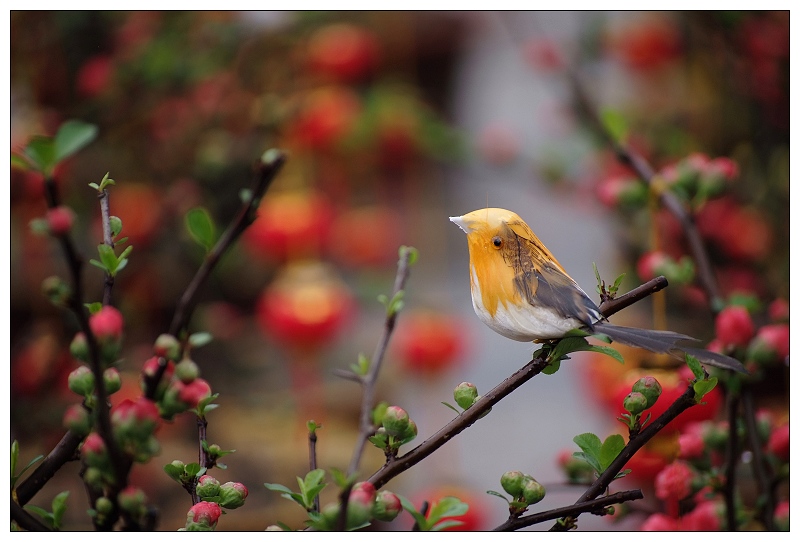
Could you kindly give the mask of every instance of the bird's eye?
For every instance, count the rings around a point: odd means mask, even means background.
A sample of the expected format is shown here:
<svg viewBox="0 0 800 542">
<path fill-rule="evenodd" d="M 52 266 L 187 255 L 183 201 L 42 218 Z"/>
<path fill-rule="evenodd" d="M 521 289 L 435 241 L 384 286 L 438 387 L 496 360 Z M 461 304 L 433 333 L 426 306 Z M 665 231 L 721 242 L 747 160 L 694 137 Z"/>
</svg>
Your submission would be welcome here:
<svg viewBox="0 0 800 542">
<path fill-rule="evenodd" d="M 492 240 L 492 245 L 493 243 L 494 247 L 499 248 L 501 247 L 503 243 L 501 238 L 499 236 L 495 236 Z"/>
</svg>

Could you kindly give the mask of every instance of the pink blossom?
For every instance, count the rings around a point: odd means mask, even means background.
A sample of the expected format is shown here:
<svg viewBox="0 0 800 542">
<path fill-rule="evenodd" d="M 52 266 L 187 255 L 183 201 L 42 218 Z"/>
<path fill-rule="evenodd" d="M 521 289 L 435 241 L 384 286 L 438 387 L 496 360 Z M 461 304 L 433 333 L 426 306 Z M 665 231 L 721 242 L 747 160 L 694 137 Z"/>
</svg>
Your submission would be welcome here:
<svg viewBox="0 0 800 542">
<path fill-rule="evenodd" d="M 688 464 L 682 461 L 676 461 L 666 467 L 656 476 L 655 483 L 656 496 L 661 499 L 667 501 L 678 501 L 689 496 L 691 492 L 691 484 L 693 476 L 692 470 Z"/>
</svg>

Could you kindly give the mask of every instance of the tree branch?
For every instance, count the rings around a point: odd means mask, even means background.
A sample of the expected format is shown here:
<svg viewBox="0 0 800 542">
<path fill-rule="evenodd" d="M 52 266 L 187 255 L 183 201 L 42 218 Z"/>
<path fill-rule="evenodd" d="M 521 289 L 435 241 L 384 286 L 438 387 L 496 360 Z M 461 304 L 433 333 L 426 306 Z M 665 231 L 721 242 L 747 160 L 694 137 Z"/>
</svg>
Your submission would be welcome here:
<svg viewBox="0 0 800 542">
<path fill-rule="evenodd" d="M 11 520 L 16 521 L 19 527 L 30 532 L 43 532 L 52 531 L 48 527 L 39 521 L 40 520 L 29 513 L 19 504 L 12 499 L 11 502 Z"/>
<path fill-rule="evenodd" d="M 110 223 L 109 198 L 109 194 L 107 189 L 103 189 L 98 195 L 98 199 L 100 200 L 101 220 L 103 231 L 103 243 L 113 249 L 114 245 Z M 115 278 L 106 270 L 105 277 L 103 300 L 103 305 L 109 305 L 111 302 L 111 295 Z"/>
<path fill-rule="evenodd" d="M 20 483 L 16 489 L 17 501 L 23 506 L 29 502 L 38 492 L 55 474 L 63 465 L 69 461 L 77 459 L 76 455 L 76 451 L 83 439 L 83 437 L 71 431 L 67 432 L 49 454 L 24 481 Z"/>
<path fill-rule="evenodd" d="M 493 531 L 515 531 L 529 526 L 547 521 L 564 517 L 576 517 L 581 514 L 588 512 L 593 512 L 604 509 L 611 505 L 629 501 L 643 499 L 644 496 L 641 490 L 635 489 L 616 493 L 589 501 L 576 504 L 522 517 L 510 518 L 504 523 L 493 529 Z"/>
<path fill-rule="evenodd" d="M 421 444 L 404 455 L 388 461 L 368 479 L 377 488 L 421 461 L 478 420 L 487 410 L 546 368 L 548 364 L 545 358 L 539 357 L 533 359 L 512 375 L 499 384 L 469 408 L 444 426 L 436 433 Z M 640 300 L 665 287 L 667 283 L 663 277 L 658 277 L 640 287 L 617 298 L 615 302 L 600 311 L 607 317 L 636 301 Z"/>
</svg>

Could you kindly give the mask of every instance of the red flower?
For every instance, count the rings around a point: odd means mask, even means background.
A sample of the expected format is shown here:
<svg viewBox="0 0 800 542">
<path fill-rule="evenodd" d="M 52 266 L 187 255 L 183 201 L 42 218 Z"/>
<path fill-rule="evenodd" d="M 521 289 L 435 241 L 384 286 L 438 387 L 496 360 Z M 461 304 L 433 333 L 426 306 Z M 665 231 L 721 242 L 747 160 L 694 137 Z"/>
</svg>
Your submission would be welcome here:
<svg viewBox="0 0 800 542">
<path fill-rule="evenodd" d="M 663 265 L 671 261 L 671 258 L 662 252 L 658 251 L 650 251 L 641 256 L 636 265 L 637 273 L 640 279 L 644 281 L 650 280 L 663 273 Z"/>
<path fill-rule="evenodd" d="M 681 433 L 678 438 L 679 450 L 679 457 L 686 459 L 694 459 L 702 456 L 705 448 L 705 445 L 701 436 L 701 435 L 693 432 Z"/>
<path fill-rule="evenodd" d="M 675 461 L 666 467 L 656 476 L 655 483 L 655 488 L 656 496 L 661 499 L 667 501 L 679 501 L 689 496 L 691 492 L 691 484 L 693 476 L 693 472 L 690 466 L 686 463 L 682 461 Z"/>
<path fill-rule="evenodd" d="M 641 526 L 640 531 L 679 531 L 679 525 L 677 520 L 671 517 L 661 513 L 658 513 L 650 515 Z"/>
<path fill-rule="evenodd" d="M 789 462 L 789 425 L 788 423 L 774 429 L 770 435 L 767 448 L 771 453 L 775 455 L 781 460 L 785 462 Z"/>
<path fill-rule="evenodd" d="M 754 325 L 748 311 L 744 307 L 738 306 L 728 306 L 721 311 L 717 316 L 715 323 L 716 338 L 726 345 L 732 345 L 744 347 L 747 345 L 754 335 Z"/>
<path fill-rule="evenodd" d="M 375 67 L 379 59 L 380 53 L 378 41 L 370 31 L 351 24 L 341 23 L 326 26 L 316 31 L 311 37 L 308 44 L 308 59 L 311 69 L 321 74 L 329 76 L 341 81 L 355 81 L 369 74 Z"/>
</svg>

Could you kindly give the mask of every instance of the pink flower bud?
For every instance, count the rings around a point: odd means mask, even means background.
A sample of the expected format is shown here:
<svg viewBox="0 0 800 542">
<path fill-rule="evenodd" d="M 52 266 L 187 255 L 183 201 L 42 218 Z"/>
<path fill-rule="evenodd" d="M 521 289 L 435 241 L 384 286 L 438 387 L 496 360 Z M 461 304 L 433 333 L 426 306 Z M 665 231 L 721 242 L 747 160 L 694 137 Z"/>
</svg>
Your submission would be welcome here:
<svg viewBox="0 0 800 542">
<path fill-rule="evenodd" d="M 644 281 L 647 281 L 652 279 L 659 275 L 664 274 L 663 267 L 671 261 L 671 258 L 662 252 L 654 251 L 643 254 L 638 261 L 636 267 L 639 278 Z"/>
<path fill-rule="evenodd" d="M 83 406 L 79 404 L 74 404 L 66 409 L 63 419 L 63 423 L 64 427 L 80 436 L 87 435 L 91 431 L 92 425 L 91 418 L 89 414 Z"/>
<path fill-rule="evenodd" d="M 475 402 L 478 396 L 478 392 L 477 388 L 474 384 L 467 382 L 463 382 L 457 386 L 454 391 L 454 401 L 463 409 L 467 409 Z"/>
<path fill-rule="evenodd" d="M 147 377 L 153 377 L 157 373 L 159 366 L 159 356 L 155 356 L 150 358 L 144 363 L 142 371 Z M 167 365 L 163 374 L 162 380 L 169 380 L 173 375 L 175 367 L 171 361 L 167 361 Z"/>
<path fill-rule="evenodd" d="M 693 476 L 693 472 L 689 465 L 682 461 L 676 461 L 666 466 L 656 477 L 655 482 L 655 488 L 656 496 L 661 499 L 667 501 L 678 501 L 688 496 L 691 492 L 691 484 Z"/>
<path fill-rule="evenodd" d="M 115 393 L 121 389 L 121 378 L 118 370 L 112 367 L 105 370 L 103 374 L 103 378 L 105 390 L 108 395 Z"/>
<path fill-rule="evenodd" d="M 653 377 L 647 376 L 639 379 L 632 387 L 632 392 L 636 392 L 640 393 L 645 397 L 647 402 L 645 408 L 650 408 L 656 403 L 662 392 L 662 388 L 659 382 Z"/>
<path fill-rule="evenodd" d="M 134 517 L 139 517 L 145 512 L 146 496 L 143 490 L 134 486 L 128 486 L 119 493 L 118 502 L 121 509 L 127 512 Z"/>
<path fill-rule="evenodd" d="M 107 451 L 106 446 L 101 436 L 98 433 L 94 432 L 87 436 L 81 448 L 81 455 L 84 460 L 89 466 L 100 467 L 105 465 L 107 458 Z"/>
<path fill-rule="evenodd" d="M 681 530 L 686 531 L 720 531 L 722 524 L 722 512 L 725 506 L 718 502 L 706 500 L 701 502 L 690 512 L 681 518 Z"/>
<path fill-rule="evenodd" d="M 786 324 L 772 324 L 761 327 L 758 331 L 755 340 L 763 342 L 767 346 L 775 353 L 780 360 L 784 360 L 789 354 L 789 326 Z"/>
<path fill-rule="evenodd" d="M 398 496 L 390 491 L 383 490 L 377 493 L 373 507 L 372 514 L 375 519 L 382 521 L 393 521 L 403 510 L 401 502 Z"/>
<path fill-rule="evenodd" d="M 190 508 L 187 514 L 186 530 L 194 530 L 198 527 L 205 527 L 205 530 L 213 530 L 222 513 L 220 506 L 216 503 L 204 501 L 201 501 Z"/>
<path fill-rule="evenodd" d="M 727 157 L 717 157 L 705 165 L 704 172 L 708 175 L 718 175 L 729 181 L 736 179 L 739 175 L 739 168 L 737 163 L 733 160 Z"/>
<path fill-rule="evenodd" d="M 745 347 L 754 335 L 754 325 L 749 313 L 744 307 L 732 305 L 725 308 L 718 314 L 715 323 L 715 329 L 717 338 L 724 344 Z"/>
<path fill-rule="evenodd" d="M 651 532 L 656 531 L 679 531 L 679 525 L 677 520 L 671 517 L 661 513 L 656 513 L 647 518 L 640 528 L 641 531 Z"/>
<path fill-rule="evenodd" d="M 362 491 L 372 498 L 374 498 L 376 494 L 376 488 L 372 483 L 367 481 L 362 481 L 364 482 L 359 482 L 353 485 L 352 492 L 357 491 Z"/>
<path fill-rule="evenodd" d="M 244 504 L 245 500 L 248 495 L 248 490 L 243 484 L 236 482 L 226 482 L 220 486 L 219 493 L 220 498 L 219 503 L 223 508 L 232 509 L 240 507 Z"/>
<path fill-rule="evenodd" d="M 354 528 L 365 523 L 370 519 L 375 497 L 374 485 L 371 492 L 364 490 L 355 490 L 351 491 L 348 501 L 347 514 L 347 528 Z"/>
<path fill-rule="evenodd" d="M 48 210 L 46 216 L 48 228 L 51 234 L 55 236 L 62 236 L 67 234 L 71 230 L 74 219 L 74 213 L 68 207 L 60 206 Z"/>
<path fill-rule="evenodd" d="M 100 341 L 110 340 L 119 340 L 122 334 L 124 321 L 122 315 L 116 308 L 109 306 L 104 306 L 101 310 L 91 316 L 89 322 L 91 330 Z"/>
<path fill-rule="evenodd" d="M 788 423 L 774 429 L 771 434 L 767 446 L 768 450 L 782 461 L 787 462 L 789 461 L 789 424 Z"/>
<path fill-rule="evenodd" d="M 175 382 L 174 385 L 178 391 L 178 399 L 189 406 L 187 408 L 197 408 L 200 401 L 210 396 L 211 394 L 211 389 L 209 384 L 203 379 L 198 378 L 187 384 L 180 381 Z"/>
<path fill-rule="evenodd" d="M 694 459 L 702 457 L 705 447 L 702 437 L 696 433 L 683 433 L 678 436 L 679 452 L 679 457 L 686 459 Z"/>
<path fill-rule="evenodd" d="M 88 361 L 89 355 L 89 350 L 85 334 L 82 332 L 77 332 L 70 345 L 70 352 L 72 356 L 81 361 Z"/>
<path fill-rule="evenodd" d="M 382 420 L 382 424 L 388 434 L 392 436 L 401 436 L 407 431 L 409 424 L 409 417 L 406 411 L 400 407 L 396 406 L 391 406 L 387 408 Z"/>
<path fill-rule="evenodd" d="M 145 397 L 140 397 L 135 401 L 128 399 L 124 400 L 111 411 L 111 421 L 117 435 L 124 437 L 129 437 L 139 439 L 143 439 L 152 435 L 158 425 L 160 418 L 158 408 L 153 402 Z"/>
<path fill-rule="evenodd" d="M 154 346 L 154 352 L 157 357 L 163 357 L 172 360 L 176 360 L 180 354 L 180 343 L 174 336 L 167 334 L 160 334 L 156 340 Z"/>
<path fill-rule="evenodd" d="M 789 532 L 789 521 L 790 517 L 789 512 L 789 500 L 783 500 L 776 505 L 774 513 L 774 520 L 776 528 L 780 531 L 785 532 Z"/>
<path fill-rule="evenodd" d="M 202 499 L 218 496 L 220 491 L 220 483 L 213 477 L 209 475 L 204 475 L 199 478 L 196 489 L 197 495 Z"/>
<path fill-rule="evenodd" d="M 508 471 L 503 474 L 500 480 L 502 488 L 515 499 L 521 496 L 523 487 L 526 477 L 526 475 L 520 471 Z"/>
<path fill-rule="evenodd" d="M 630 413 L 634 415 L 641 414 L 647 407 L 647 398 L 642 393 L 636 392 L 631 392 L 623 399 L 623 408 Z"/>
<path fill-rule="evenodd" d="M 771 303 L 768 309 L 768 313 L 771 321 L 776 322 L 789 321 L 789 304 L 784 298 L 778 298 Z"/>
<path fill-rule="evenodd" d="M 524 501 L 529 505 L 535 504 L 541 501 L 544 497 L 546 493 L 546 488 L 532 477 L 528 475 L 525 479 L 522 486 L 522 496 Z"/>
</svg>

